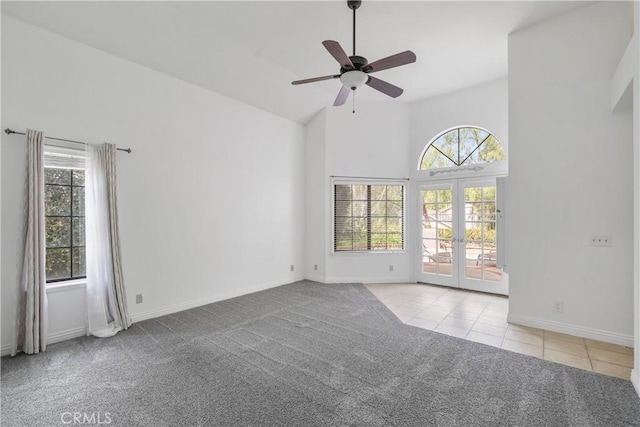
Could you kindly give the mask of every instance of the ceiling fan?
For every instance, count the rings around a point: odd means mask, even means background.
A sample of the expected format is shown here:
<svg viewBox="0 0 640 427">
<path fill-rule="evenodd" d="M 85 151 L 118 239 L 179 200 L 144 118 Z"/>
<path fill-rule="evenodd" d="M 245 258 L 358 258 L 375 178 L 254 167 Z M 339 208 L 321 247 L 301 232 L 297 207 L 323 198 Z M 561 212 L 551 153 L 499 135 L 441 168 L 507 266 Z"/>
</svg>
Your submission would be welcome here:
<svg viewBox="0 0 640 427">
<path fill-rule="evenodd" d="M 333 106 L 340 106 L 344 104 L 348 97 L 350 90 L 354 91 L 365 84 L 395 99 L 403 93 L 403 89 L 369 75 L 371 73 L 380 71 L 416 62 L 416 55 L 409 50 L 369 63 L 366 58 L 356 55 L 356 10 L 361 6 L 361 0 L 347 0 L 348 7 L 353 10 L 353 56 L 348 56 L 337 41 L 327 40 L 321 42 L 327 50 L 340 64 L 340 73 L 325 76 L 293 81 L 292 85 L 296 85 L 339 78 L 343 85 L 334 102 Z"/>
</svg>

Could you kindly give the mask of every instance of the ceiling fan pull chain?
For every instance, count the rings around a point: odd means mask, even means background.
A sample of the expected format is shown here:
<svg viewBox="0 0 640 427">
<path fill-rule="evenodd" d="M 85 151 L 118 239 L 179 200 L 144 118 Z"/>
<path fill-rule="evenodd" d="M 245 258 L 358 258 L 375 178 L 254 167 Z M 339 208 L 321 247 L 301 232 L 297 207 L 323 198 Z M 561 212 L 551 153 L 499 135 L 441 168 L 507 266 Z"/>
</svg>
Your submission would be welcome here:
<svg viewBox="0 0 640 427">
<path fill-rule="evenodd" d="M 356 91 L 354 88 L 353 92 L 352 103 L 352 113 L 355 114 L 355 101 L 356 95 Z"/>
</svg>

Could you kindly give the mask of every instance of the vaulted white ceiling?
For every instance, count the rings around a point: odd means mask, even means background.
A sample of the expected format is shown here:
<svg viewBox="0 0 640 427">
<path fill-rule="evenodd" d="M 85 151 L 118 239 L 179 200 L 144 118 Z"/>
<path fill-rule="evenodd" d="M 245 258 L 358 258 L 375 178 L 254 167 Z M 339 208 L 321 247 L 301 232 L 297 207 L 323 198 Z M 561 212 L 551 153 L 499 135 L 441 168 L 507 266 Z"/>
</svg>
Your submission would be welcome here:
<svg viewBox="0 0 640 427">
<path fill-rule="evenodd" d="M 343 0 L 329 1 L 225 1 L 165 2 L 142 1 L 108 2 L 2 2 L 2 13 L 120 57 L 303 124 L 321 109 L 332 104 L 340 86 L 339 80 L 332 80 L 293 87 L 290 81 L 338 73 L 340 67 L 320 43 L 328 39 L 339 41 L 348 54 L 352 54 L 352 13 Z M 409 102 L 507 76 L 507 37 L 510 32 L 545 20 L 590 3 L 574 1 L 406 1 L 364 1 L 357 13 L 357 53 L 371 61 L 409 49 L 417 54 L 417 63 L 379 72 L 375 76 L 403 88 L 405 92 L 400 98 L 392 99 L 368 87 L 358 91 L 358 101 Z"/>
</svg>

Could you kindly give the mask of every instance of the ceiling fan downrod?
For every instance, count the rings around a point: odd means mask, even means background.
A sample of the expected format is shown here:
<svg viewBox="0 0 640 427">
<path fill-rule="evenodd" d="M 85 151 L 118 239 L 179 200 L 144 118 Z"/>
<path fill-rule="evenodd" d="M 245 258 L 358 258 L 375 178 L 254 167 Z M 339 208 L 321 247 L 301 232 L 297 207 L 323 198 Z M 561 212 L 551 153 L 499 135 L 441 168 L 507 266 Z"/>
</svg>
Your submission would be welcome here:
<svg viewBox="0 0 640 427">
<path fill-rule="evenodd" d="M 353 56 L 356 56 L 356 10 L 360 7 L 361 3 L 361 0 L 347 0 L 348 6 L 349 8 L 353 10 Z"/>
<path fill-rule="evenodd" d="M 356 10 L 361 6 L 361 0 L 347 0 L 348 7 L 353 10 L 353 31 L 352 36 L 353 44 L 353 56 L 349 59 L 352 59 L 352 63 L 355 59 L 360 60 L 360 59 L 356 54 Z M 356 86 L 350 88 L 353 92 L 352 101 L 352 113 L 355 114 L 355 106 Z M 361 68 L 361 64 L 355 65 L 359 71 Z M 367 62 L 364 58 L 361 59 L 364 60 L 364 65 Z"/>
</svg>

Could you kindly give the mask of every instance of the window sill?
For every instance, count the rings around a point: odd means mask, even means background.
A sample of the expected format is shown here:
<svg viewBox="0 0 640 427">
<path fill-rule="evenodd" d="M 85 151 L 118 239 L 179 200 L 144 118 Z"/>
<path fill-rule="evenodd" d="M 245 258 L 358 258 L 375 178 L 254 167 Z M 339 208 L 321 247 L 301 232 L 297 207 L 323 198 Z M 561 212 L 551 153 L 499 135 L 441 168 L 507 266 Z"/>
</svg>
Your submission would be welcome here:
<svg viewBox="0 0 640 427">
<path fill-rule="evenodd" d="M 86 288 L 86 279 L 78 279 L 72 280 L 62 282 L 58 282 L 47 284 L 46 288 L 47 294 L 51 293 L 62 292 L 71 290 L 76 289 L 82 289 Z"/>
<path fill-rule="evenodd" d="M 378 250 L 380 251 L 332 251 L 330 254 L 340 256 L 347 255 L 345 256 L 354 255 L 358 255 L 379 254 L 383 254 L 387 255 L 392 254 L 404 254 L 408 252 L 405 250 L 390 250 L 384 251 Z"/>
</svg>

